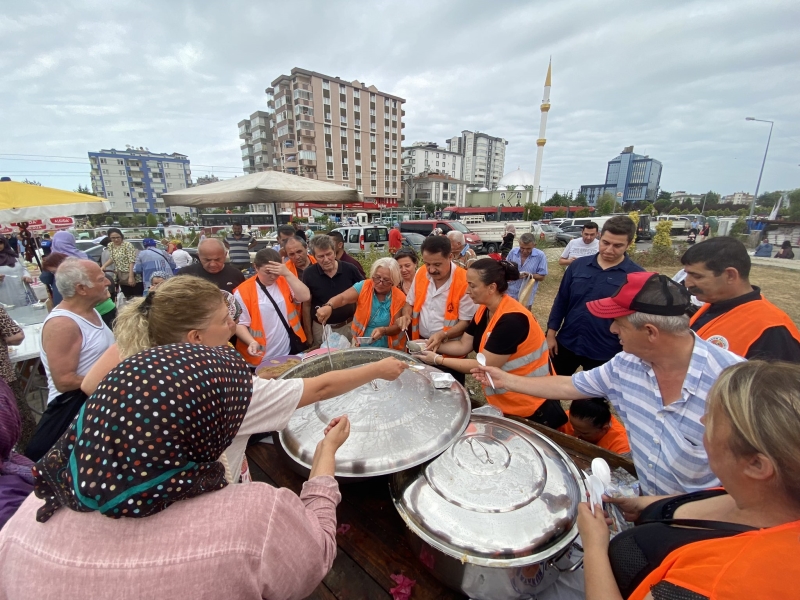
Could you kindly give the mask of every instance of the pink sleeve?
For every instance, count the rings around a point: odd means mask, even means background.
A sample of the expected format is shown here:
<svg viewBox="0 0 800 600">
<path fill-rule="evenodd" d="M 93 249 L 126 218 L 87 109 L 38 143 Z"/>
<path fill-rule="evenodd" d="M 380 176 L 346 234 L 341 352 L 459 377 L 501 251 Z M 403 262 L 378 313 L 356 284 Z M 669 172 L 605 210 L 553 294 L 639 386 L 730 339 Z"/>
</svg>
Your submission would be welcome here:
<svg viewBox="0 0 800 600">
<path fill-rule="evenodd" d="M 337 552 L 336 537 L 336 507 L 341 499 L 338 484 L 332 476 L 318 476 L 304 483 L 300 498 L 288 489 L 279 488 L 270 520 L 269 529 L 262 556 L 260 585 L 262 597 L 274 600 L 304 598 L 311 594 L 331 568 Z"/>
</svg>

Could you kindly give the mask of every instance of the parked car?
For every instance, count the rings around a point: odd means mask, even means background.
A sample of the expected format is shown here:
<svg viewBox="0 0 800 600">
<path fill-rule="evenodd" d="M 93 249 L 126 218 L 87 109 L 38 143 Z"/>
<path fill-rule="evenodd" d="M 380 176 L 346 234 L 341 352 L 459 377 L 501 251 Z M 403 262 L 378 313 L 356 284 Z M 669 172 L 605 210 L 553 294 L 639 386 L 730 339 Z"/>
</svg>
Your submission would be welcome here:
<svg viewBox="0 0 800 600">
<path fill-rule="evenodd" d="M 571 230 L 569 231 L 562 230 L 556 234 L 556 243 L 561 246 L 565 247 L 571 240 L 581 237 L 582 226 L 571 226 L 567 228 Z"/>
<path fill-rule="evenodd" d="M 382 251 L 388 247 L 388 234 L 389 230 L 386 226 L 368 225 L 356 225 L 347 227 L 340 227 L 333 230 L 341 233 L 345 242 L 345 251 L 352 253 L 367 252 L 374 248 Z"/>
<path fill-rule="evenodd" d="M 425 236 L 415 233 L 405 233 L 401 232 L 402 238 L 402 248 L 411 248 L 415 250 L 418 254 L 421 253 L 421 246 L 424 240 L 425 240 Z"/>
<path fill-rule="evenodd" d="M 401 233 L 416 233 L 426 237 L 432 233 L 434 228 L 439 228 L 445 234 L 452 230 L 456 230 L 463 233 L 467 244 L 477 253 L 486 252 L 481 237 L 470 230 L 460 221 L 452 220 L 409 220 L 400 223 L 400 229 Z"/>
<path fill-rule="evenodd" d="M 558 227 L 552 225 L 540 223 L 539 226 L 544 236 L 545 241 L 550 244 L 556 244 L 556 237 L 560 230 Z"/>
</svg>

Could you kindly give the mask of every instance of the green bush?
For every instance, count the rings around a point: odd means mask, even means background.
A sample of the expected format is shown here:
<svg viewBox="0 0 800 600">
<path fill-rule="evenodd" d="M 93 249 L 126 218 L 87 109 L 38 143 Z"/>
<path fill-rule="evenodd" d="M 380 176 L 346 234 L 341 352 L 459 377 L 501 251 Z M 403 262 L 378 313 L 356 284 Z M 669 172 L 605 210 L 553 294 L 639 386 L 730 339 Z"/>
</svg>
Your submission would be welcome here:
<svg viewBox="0 0 800 600">
<path fill-rule="evenodd" d="M 665 220 L 663 221 L 659 221 L 656 225 L 656 232 L 653 238 L 653 248 L 659 247 L 662 248 L 672 248 L 672 242 L 670 235 L 673 221 Z"/>
<path fill-rule="evenodd" d="M 731 228 L 728 233 L 729 236 L 734 237 L 738 235 L 745 234 L 747 230 L 747 225 L 744 217 L 739 217 Z"/>
</svg>

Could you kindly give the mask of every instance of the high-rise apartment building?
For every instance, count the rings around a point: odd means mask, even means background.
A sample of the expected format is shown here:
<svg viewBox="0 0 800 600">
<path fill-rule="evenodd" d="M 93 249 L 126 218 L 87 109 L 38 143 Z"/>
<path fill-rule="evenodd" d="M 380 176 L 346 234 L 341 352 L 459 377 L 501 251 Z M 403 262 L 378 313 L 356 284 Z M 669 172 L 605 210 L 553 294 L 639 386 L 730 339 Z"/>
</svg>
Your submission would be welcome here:
<svg viewBox="0 0 800 600">
<path fill-rule="evenodd" d="M 272 122 L 272 159 L 273 169 L 326 181 L 358 190 L 368 202 L 396 201 L 401 195 L 401 159 L 404 99 L 378 90 L 375 86 L 367 86 L 357 81 L 349 81 L 294 67 L 290 74 L 278 76 L 266 91 L 268 98 L 268 115 Z M 251 166 L 245 143 L 242 147 L 244 162 Z M 251 117 L 250 128 L 253 132 Z"/>
<path fill-rule="evenodd" d="M 633 152 L 633 145 L 624 148 L 620 155 L 610 160 L 607 165 L 607 172 L 604 184 L 582 185 L 579 192 L 585 196 L 589 206 L 595 206 L 599 197 L 606 192 L 610 193 L 621 203 L 646 200 L 652 202 L 656 201 L 659 191 L 660 179 L 662 171 L 662 163 L 645 155 L 640 155 Z"/>
<path fill-rule="evenodd" d="M 493 189 L 504 173 L 505 146 L 509 143 L 502 138 L 493 137 L 481 132 L 473 132 L 464 130 L 460 136 L 456 136 L 447 140 L 447 150 L 463 156 L 460 178 L 472 186 L 478 186 Z"/>
<path fill-rule="evenodd" d="M 92 190 L 98 196 L 104 197 L 111 203 L 111 213 L 123 213 L 131 215 L 138 213 L 150 213 L 171 216 L 179 214 L 183 217 L 191 215 L 193 211 L 190 207 L 176 206 L 165 206 L 161 194 L 186 188 L 192 186 L 190 162 L 186 155 L 179 154 L 153 153 L 146 149 L 130 147 L 124 151 L 113 149 L 88 153 L 91 169 Z"/>
<path fill-rule="evenodd" d="M 239 137 L 242 141 L 241 147 L 242 153 L 242 164 L 244 172 L 248 174 L 268 170 L 273 167 L 273 114 L 269 111 L 255 111 L 250 117 L 239 122 Z"/>
<path fill-rule="evenodd" d="M 415 142 L 412 146 L 404 148 L 402 154 L 402 168 L 404 176 L 421 174 L 425 172 L 446 174 L 454 178 L 460 178 L 462 166 L 462 155 L 440 147 L 434 142 Z"/>
</svg>

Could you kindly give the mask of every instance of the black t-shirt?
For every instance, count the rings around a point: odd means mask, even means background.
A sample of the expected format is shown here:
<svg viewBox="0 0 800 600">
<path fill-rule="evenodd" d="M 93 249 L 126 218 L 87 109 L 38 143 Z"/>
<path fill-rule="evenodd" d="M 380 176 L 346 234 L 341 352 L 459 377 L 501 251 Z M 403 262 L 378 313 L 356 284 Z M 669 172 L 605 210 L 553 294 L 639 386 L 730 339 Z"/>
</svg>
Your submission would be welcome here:
<svg viewBox="0 0 800 600">
<path fill-rule="evenodd" d="M 178 271 L 179 275 L 187 274 L 202 278 L 215 284 L 220 290 L 224 290 L 232 294 L 234 289 L 244 282 L 245 278 L 241 271 L 227 264 L 223 268 L 219 273 L 209 273 L 198 263 L 193 264 L 182 268 Z"/>
<path fill-rule="evenodd" d="M 504 234 L 502 240 L 502 249 L 506 250 L 510 250 L 513 248 L 513 244 L 515 236 L 513 233 L 509 232 Z"/>
<path fill-rule="evenodd" d="M 528 320 L 525 315 L 517 313 L 508 313 L 500 317 L 487 341 L 484 350 L 497 355 L 510 355 L 516 352 L 520 344 L 526 340 L 530 330 Z M 489 322 L 489 311 L 485 310 L 479 323 L 473 318 L 465 332 L 473 337 L 473 351 L 479 352 L 480 344 Z"/>
<path fill-rule="evenodd" d="M 319 264 L 308 265 L 303 274 L 303 282 L 309 289 L 311 293 L 310 305 L 312 318 L 316 321 L 316 308 L 323 305 L 335 296 L 347 290 L 363 279 L 361 275 L 353 265 L 339 260 L 336 274 L 332 278 L 325 274 Z M 328 322 L 334 325 L 345 321 L 353 317 L 356 307 L 354 303 L 333 310 Z"/>
</svg>

